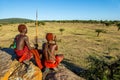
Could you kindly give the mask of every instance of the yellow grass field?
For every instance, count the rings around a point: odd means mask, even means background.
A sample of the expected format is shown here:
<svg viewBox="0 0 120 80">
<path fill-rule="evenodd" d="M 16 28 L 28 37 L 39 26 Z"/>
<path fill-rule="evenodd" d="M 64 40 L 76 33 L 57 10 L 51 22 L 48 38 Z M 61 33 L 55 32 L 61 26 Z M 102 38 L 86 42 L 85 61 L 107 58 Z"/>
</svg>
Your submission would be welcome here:
<svg viewBox="0 0 120 80">
<path fill-rule="evenodd" d="M 39 45 L 39 49 L 41 49 L 41 45 L 45 42 L 45 37 L 46 33 L 50 32 L 54 33 L 57 37 L 57 43 L 59 47 L 58 54 L 61 53 L 63 53 L 65 57 L 65 59 L 74 64 L 82 68 L 87 68 L 87 59 L 86 59 L 89 55 L 100 56 L 104 56 L 109 55 L 114 57 L 113 61 L 114 60 L 117 58 L 115 57 L 120 55 L 120 31 L 117 31 L 117 27 L 115 26 L 108 26 L 108 27 L 102 24 L 98 24 L 80 23 L 62 23 L 50 22 L 46 22 L 45 25 L 38 26 L 38 31 Z M 2 25 L 2 27 L 0 27 L 0 47 L 3 48 L 8 48 L 13 41 L 16 34 L 20 34 L 19 33 L 17 29 L 18 24 L 9 24 L 7 25 Z M 34 39 L 36 34 L 35 30 L 36 30 L 34 23 L 27 23 L 28 32 L 27 34 L 29 37 L 30 43 L 32 47 L 34 43 Z M 95 36 L 98 34 L 95 31 L 95 29 L 102 29 L 106 30 L 106 33 L 100 33 L 100 35 L 99 37 Z M 62 35 L 59 30 L 60 29 L 63 28 L 64 30 Z"/>
</svg>

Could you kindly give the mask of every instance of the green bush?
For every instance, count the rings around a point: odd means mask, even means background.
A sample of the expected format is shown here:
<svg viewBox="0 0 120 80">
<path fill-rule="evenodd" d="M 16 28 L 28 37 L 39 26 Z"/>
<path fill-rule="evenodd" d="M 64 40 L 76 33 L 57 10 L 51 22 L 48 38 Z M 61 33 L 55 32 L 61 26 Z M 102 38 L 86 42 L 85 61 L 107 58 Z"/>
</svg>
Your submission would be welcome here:
<svg viewBox="0 0 120 80">
<path fill-rule="evenodd" d="M 112 63 L 107 62 L 106 60 L 109 60 L 113 58 L 110 56 L 108 56 L 112 58 L 104 57 L 105 58 L 100 57 L 98 58 L 96 57 L 90 56 L 87 58 L 89 63 L 90 63 L 88 70 L 90 70 L 84 75 L 87 75 L 87 80 L 120 80 L 120 59 L 119 59 Z"/>
</svg>

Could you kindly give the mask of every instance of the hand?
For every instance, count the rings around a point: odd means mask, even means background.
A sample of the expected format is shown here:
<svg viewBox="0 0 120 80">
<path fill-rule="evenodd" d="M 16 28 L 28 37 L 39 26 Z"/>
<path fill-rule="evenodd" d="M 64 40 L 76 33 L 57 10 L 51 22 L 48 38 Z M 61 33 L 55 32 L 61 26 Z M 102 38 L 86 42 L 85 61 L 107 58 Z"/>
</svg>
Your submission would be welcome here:
<svg viewBox="0 0 120 80">
<path fill-rule="evenodd" d="M 55 34 L 54 39 L 55 45 L 57 40 L 56 36 Z"/>
<path fill-rule="evenodd" d="M 56 41 L 56 34 L 54 37 L 54 41 Z"/>
</svg>

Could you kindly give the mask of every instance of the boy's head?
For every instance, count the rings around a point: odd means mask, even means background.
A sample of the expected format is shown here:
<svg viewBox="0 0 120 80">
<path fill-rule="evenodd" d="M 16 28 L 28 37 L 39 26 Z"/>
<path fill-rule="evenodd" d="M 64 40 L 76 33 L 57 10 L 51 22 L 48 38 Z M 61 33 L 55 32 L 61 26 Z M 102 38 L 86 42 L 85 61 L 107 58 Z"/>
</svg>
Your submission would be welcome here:
<svg viewBox="0 0 120 80">
<path fill-rule="evenodd" d="M 47 33 L 46 36 L 46 40 L 49 41 L 53 41 L 54 39 L 54 37 L 52 33 Z"/>
<path fill-rule="evenodd" d="M 23 32 L 27 33 L 27 29 L 26 25 L 22 24 L 21 24 L 19 25 L 18 26 L 18 30 L 21 34 Z"/>
</svg>

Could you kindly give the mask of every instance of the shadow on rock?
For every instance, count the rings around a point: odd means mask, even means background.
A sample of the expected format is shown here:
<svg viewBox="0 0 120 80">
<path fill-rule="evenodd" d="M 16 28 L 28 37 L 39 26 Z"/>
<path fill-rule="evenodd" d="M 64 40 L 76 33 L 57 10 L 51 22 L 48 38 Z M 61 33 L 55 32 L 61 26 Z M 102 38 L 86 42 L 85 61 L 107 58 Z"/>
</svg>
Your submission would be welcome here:
<svg viewBox="0 0 120 80">
<path fill-rule="evenodd" d="M 85 78 L 84 74 L 85 75 L 87 71 L 87 70 L 82 68 L 78 66 L 73 63 L 70 63 L 68 59 L 64 59 L 62 62 L 63 65 L 64 63 L 64 66 L 76 74 L 81 77 L 84 77 Z"/>
<path fill-rule="evenodd" d="M 7 54 L 11 55 L 11 59 L 14 60 L 16 57 L 16 53 L 15 55 L 14 49 L 10 48 L 2 48 L 1 50 L 6 52 Z"/>
<path fill-rule="evenodd" d="M 43 80 L 85 80 L 85 79 L 77 75 L 70 70 L 66 68 L 63 64 L 59 64 L 58 69 L 58 71 L 49 71 L 48 74 L 47 74 L 45 79 Z M 43 75 L 44 77 L 44 74 Z"/>
</svg>

